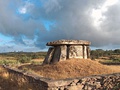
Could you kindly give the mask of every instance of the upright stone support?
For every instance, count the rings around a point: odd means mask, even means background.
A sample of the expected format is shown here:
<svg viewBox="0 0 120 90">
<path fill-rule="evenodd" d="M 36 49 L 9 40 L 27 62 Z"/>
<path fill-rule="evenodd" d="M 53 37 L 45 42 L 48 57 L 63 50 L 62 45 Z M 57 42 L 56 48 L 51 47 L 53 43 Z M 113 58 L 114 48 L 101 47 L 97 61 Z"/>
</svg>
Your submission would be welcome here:
<svg viewBox="0 0 120 90">
<path fill-rule="evenodd" d="M 47 55 L 43 63 L 44 64 L 48 64 L 55 63 L 57 62 L 66 60 L 71 58 L 75 58 L 86 59 L 90 57 L 90 51 L 89 47 L 90 43 L 89 41 L 77 40 L 57 40 L 59 41 L 48 42 L 47 44 L 48 46 L 52 46 L 54 47 L 50 47 L 48 51 Z"/>
<path fill-rule="evenodd" d="M 91 47 L 87 46 L 87 58 L 90 58 L 90 48 Z"/>
<path fill-rule="evenodd" d="M 83 50 L 84 55 L 84 59 L 87 59 L 87 48 L 84 44 L 83 48 L 84 46 L 84 52 Z"/>
<path fill-rule="evenodd" d="M 48 50 L 47 54 L 44 61 L 43 60 L 43 64 L 49 64 L 51 62 L 53 55 L 54 51 L 54 47 L 50 47 Z"/>
<path fill-rule="evenodd" d="M 67 58 L 67 47 L 68 46 L 64 45 L 59 46 L 61 47 L 61 52 L 60 57 L 60 61 L 68 59 Z"/>
<path fill-rule="evenodd" d="M 82 46 L 78 45 L 74 46 L 76 45 L 73 45 L 69 46 L 69 50 L 68 48 L 69 52 L 69 58 L 83 58 L 83 51 L 82 53 L 83 49 Z"/>
<path fill-rule="evenodd" d="M 51 61 L 51 63 L 54 63 L 59 61 L 60 57 L 61 50 L 60 46 L 56 46 L 55 48 L 54 46 L 54 52 L 53 57 Z"/>
</svg>

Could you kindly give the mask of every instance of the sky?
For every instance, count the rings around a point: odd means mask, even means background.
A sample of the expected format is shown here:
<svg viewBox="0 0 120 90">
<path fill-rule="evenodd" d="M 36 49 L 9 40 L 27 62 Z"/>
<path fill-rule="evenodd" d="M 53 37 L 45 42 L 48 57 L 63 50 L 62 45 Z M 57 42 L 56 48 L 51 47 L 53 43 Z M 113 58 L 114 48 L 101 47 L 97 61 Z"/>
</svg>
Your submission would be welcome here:
<svg viewBox="0 0 120 90">
<path fill-rule="evenodd" d="M 45 51 L 49 48 L 47 46 L 46 48 L 46 43 L 52 41 L 62 39 L 70 39 L 83 40 L 87 40 L 91 42 L 91 48 L 94 49 L 119 49 L 120 45 L 120 0 L 0 0 L 0 52 L 10 52 L 19 51 L 32 52 Z"/>
</svg>

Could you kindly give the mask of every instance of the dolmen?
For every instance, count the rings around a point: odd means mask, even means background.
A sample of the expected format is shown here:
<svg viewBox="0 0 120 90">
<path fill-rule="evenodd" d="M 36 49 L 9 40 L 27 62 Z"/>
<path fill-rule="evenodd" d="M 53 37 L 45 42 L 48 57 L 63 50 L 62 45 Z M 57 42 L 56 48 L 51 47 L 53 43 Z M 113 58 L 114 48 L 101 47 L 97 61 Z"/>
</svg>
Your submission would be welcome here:
<svg viewBox="0 0 120 90">
<path fill-rule="evenodd" d="M 61 61 L 67 60 L 73 58 L 86 59 L 90 58 L 90 50 L 89 46 L 91 43 L 91 42 L 83 40 L 56 40 L 58 41 L 49 42 L 45 45 L 50 46 L 52 47 L 49 47 L 49 49 L 45 58 L 43 62 L 43 64 L 50 64 L 55 63 Z"/>
</svg>

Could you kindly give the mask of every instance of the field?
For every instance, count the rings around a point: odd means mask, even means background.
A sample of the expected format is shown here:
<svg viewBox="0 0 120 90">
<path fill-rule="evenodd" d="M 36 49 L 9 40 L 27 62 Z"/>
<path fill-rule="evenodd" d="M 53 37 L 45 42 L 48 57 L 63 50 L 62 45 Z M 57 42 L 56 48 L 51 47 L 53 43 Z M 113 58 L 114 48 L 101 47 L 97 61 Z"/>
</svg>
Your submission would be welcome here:
<svg viewBox="0 0 120 90">
<path fill-rule="evenodd" d="M 47 54 L 44 52 L 39 52 L 37 53 L 10 53 L 0 54 L 0 64 L 3 65 L 10 65 L 8 66 L 18 68 L 26 72 L 30 72 L 38 75 L 43 77 L 55 79 L 59 79 L 72 78 L 88 76 L 93 75 L 102 74 L 119 73 L 120 73 L 120 65 L 105 65 L 100 63 L 107 62 L 111 62 L 111 60 L 99 59 L 93 60 L 89 60 L 75 59 L 64 61 L 51 65 L 41 65 L 44 59 L 44 56 Z M 12 88 L 12 90 L 17 90 L 19 87 L 19 90 L 33 90 L 34 86 L 32 84 L 28 83 L 28 81 L 22 77 L 19 78 L 19 79 L 10 75 L 9 74 L 1 65 L 0 67 L 0 90 L 9 90 L 9 88 Z"/>
<path fill-rule="evenodd" d="M 46 52 L 35 52 L 37 53 L 31 52 L 10 52 L 8 53 L 0 53 L 0 65 L 4 65 L 2 64 L 9 65 L 13 65 L 13 66 L 22 64 L 27 63 L 31 63 L 36 64 L 34 63 L 38 64 L 36 63 L 41 63 L 41 59 L 42 61 L 46 54 Z"/>
</svg>

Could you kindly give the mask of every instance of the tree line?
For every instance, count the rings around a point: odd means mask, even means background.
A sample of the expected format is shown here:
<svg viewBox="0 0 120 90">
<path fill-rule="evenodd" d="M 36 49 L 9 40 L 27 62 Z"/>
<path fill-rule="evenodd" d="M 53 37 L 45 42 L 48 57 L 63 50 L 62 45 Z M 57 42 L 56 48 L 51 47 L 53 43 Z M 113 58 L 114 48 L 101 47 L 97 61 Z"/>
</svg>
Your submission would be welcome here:
<svg viewBox="0 0 120 90">
<path fill-rule="evenodd" d="M 114 60 L 118 59 L 116 60 L 120 59 L 120 49 L 110 50 L 97 49 L 95 50 L 91 50 L 91 54 L 90 52 L 91 56 L 91 58 L 92 60 L 100 58 L 104 58 L 105 60 L 105 58 Z"/>
</svg>

